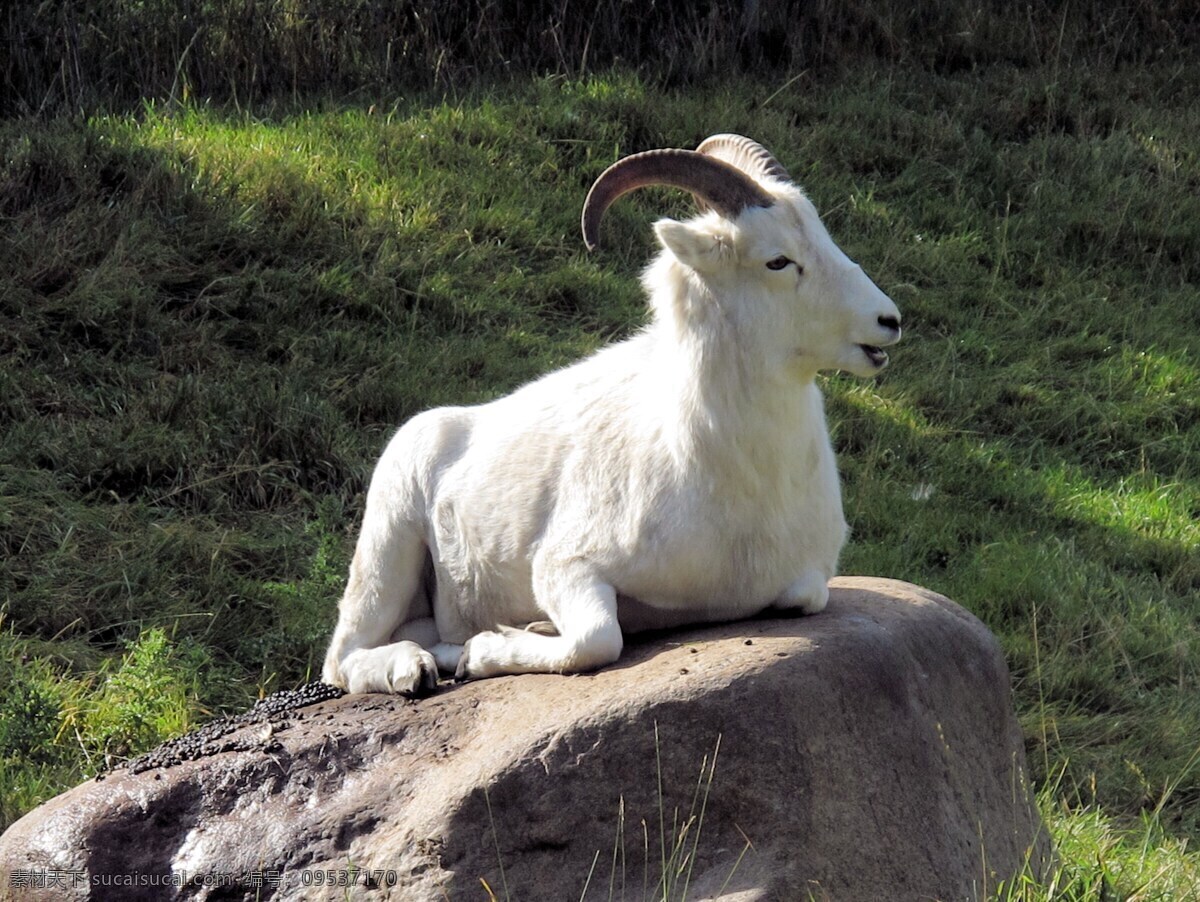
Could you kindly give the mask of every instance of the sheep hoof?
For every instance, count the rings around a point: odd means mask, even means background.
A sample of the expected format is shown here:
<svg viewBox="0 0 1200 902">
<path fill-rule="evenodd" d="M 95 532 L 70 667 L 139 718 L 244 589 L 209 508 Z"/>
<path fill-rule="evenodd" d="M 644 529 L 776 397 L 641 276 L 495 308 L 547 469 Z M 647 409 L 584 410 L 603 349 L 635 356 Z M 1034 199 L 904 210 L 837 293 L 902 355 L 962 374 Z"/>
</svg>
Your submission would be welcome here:
<svg viewBox="0 0 1200 902">
<path fill-rule="evenodd" d="M 436 663 L 428 653 L 423 653 L 408 661 L 396 661 L 386 677 L 387 687 L 384 691 L 389 691 L 407 698 L 418 698 L 428 696 L 435 691 L 438 680 L 438 671 Z"/>
<path fill-rule="evenodd" d="M 418 666 L 416 674 L 407 675 L 393 683 L 393 691 L 400 695 L 410 698 L 418 698 L 427 696 L 433 693 L 436 689 L 438 681 L 438 669 L 436 663 L 422 659 Z"/>
<path fill-rule="evenodd" d="M 510 641 L 503 631 L 484 631 L 476 634 L 464 644 L 462 653 L 455 671 L 455 681 L 462 681 L 499 675 L 509 672 L 502 664 L 503 654 Z M 519 633 L 522 631 L 502 628 L 512 633 Z"/>
<path fill-rule="evenodd" d="M 381 647 L 359 650 L 348 655 L 342 667 L 350 693 L 375 692 L 392 693 L 411 698 L 428 695 L 436 689 L 438 674 L 436 661 L 430 653 L 412 642 L 402 641 Z"/>
<path fill-rule="evenodd" d="M 466 682 L 472 678 L 469 663 L 471 655 L 471 647 L 474 637 L 471 637 L 462 647 L 462 651 L 454 671 L 454 681 L 457 683 Z"/>
</svg>

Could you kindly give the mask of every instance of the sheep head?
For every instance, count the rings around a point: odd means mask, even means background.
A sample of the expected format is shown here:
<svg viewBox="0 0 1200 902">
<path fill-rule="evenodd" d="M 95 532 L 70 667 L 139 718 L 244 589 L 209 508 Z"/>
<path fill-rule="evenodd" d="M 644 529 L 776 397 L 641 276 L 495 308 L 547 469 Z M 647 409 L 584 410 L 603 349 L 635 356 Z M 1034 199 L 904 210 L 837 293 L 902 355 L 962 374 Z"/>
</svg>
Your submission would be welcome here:
<svg viewBox="0 0 1200 902">
<path fill-rule="evenodd" d="M 871 377 L 889 362 L 884 349 L 900 340 L 900 314 L 895 305 L 831 239 L 812 204 L 782 166 L 762 145 L 739 135 L 716 135 L 705 140 L 695 151 L 679 149 L 652 150 L 625 157 L 608 168 L 594 183 L 583 208 L 582 225 L 587 249 L 597 246 L 600 223 L 606 209 L 621 195 L 647 185 L 668 185 L 692 192 L 702 213 L 689 221 L 661 220 L 654 227 L 665 254 L 650 269 L 646 284 L 653 292 L 663 283 L 699 285 L 705 303 L 721 307 L 722 316 L 743 333 L 755 333 L 754 346 L 758 353 L 786 356 L 789 365 L 808 375 L 830 368 Z M 655 278 L 659 266 L 682 267 L 684 279 L 664 280 Z M 698 299 L 690 296 L 685 306 L 696 308 Z"/>
</svg>

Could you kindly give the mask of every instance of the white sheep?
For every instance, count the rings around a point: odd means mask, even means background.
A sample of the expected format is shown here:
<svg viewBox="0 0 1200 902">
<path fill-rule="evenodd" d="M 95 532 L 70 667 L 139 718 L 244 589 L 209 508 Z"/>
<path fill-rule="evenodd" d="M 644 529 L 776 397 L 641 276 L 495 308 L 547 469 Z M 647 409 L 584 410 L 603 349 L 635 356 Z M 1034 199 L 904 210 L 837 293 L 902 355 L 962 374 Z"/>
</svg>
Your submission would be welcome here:
<svg viewBox="0 0 1200 902">
<path fill-rule="evenodd" d="M 836 468 L 815 376 L 831 368 L 871 377 L 888 363 L 882 348 L 900 340 L 900 314 L 891 300 L 833 243 L 811 203 L 764 147 L 737 135 L 717 135 L 692 150 L 657 150 L 626 157 L 601 174 L 588 196 L 583 215 L 584 242 L 594 248 L 604 210 L 622 193 L 649 184 L 689 189 L 706 211 L 686 222 L 664 219 L 654 225 L 662 249 L 642 277 L 652 310 L 651 323 L 633 337 L 480 407 L 432 409 L 413 418 L 390 441 L 373 475 L 359 539 L 322 679 L 350 690 L 421 694 L 435 687 L 439 669 L 465 679 L 526 672 L 578 672 L 615 662 L 622 650 L 623 632 L 740 618 L 768 609 L 822 611 L 846 534 Z"/>
</svg>

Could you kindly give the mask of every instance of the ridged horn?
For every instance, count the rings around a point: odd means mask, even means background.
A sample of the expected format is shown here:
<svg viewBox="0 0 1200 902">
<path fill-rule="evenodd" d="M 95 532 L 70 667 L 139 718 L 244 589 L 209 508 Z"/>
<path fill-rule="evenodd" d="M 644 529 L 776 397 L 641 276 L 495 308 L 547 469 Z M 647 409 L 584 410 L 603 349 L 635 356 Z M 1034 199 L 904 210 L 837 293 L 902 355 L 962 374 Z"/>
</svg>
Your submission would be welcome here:
<svg viewBox="0 0 1200 902">
<path fill-rule="evenodd" d="M 764 146 L 748 138 L 735 134 L 720 134 L 709 137 L 698 146 L 697 152 L 721 159 L 735 166 L 755 179 L 770 178 L 788 181 L 793 181 L 787 171 Z"/>
<path fill-rule="evenodd" d="M 773 197 L 742 169 L 715 156 L 685 149 L 660 149 L 634 154 L 616 162 L 603 172 L 592 186 L 585 201 L 581 220 L 584 242 L 589 251 L 598 245 L 600 222 L 607 208 L 621 195 L 645 186 L 664 185 L 686 190 L 727 218 L 732 219 L 748 206 L 769 207 L 774 203 Z"/>
</svg>

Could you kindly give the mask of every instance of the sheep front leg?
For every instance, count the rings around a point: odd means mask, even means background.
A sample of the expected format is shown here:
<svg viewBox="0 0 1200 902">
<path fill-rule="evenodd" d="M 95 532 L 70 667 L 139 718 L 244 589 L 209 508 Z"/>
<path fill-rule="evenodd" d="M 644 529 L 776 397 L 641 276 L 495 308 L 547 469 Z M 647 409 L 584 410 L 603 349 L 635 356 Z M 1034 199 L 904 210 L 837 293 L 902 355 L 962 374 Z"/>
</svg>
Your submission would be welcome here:
<svg viewBox="0 0 1200 902">
<path fill-rule="evenodd" d="M 421 594 L 421 578 L 426 550 L 423 540 L 414 526 L 388 518 L 386 509 L 370 500 L 344 594 L 339 606 L 339 618 L 323 665 L 323 680 L 352 692 L 384 692 L 412 696 L 429 693 L 437 686 L 438 666 L 434 656 L 419 644 L 424 621 L 417 599 Z"/>
<path fill-rule="evenodd" d="M 534 592 L 540 607 L 548 614 L 558 635 L 549 635 L 545 628 L 519 630 L 505 627 L 476 634 L 465 644 L 456 673 L 458 679 L 467 679 L 522 673 L 567 673 L 591 670 L 616 661 L 624 644 L 617 616 L 616 589 L 603 581 L 586 563 L 556 564 L 534 561 Z"/>
</svg>

